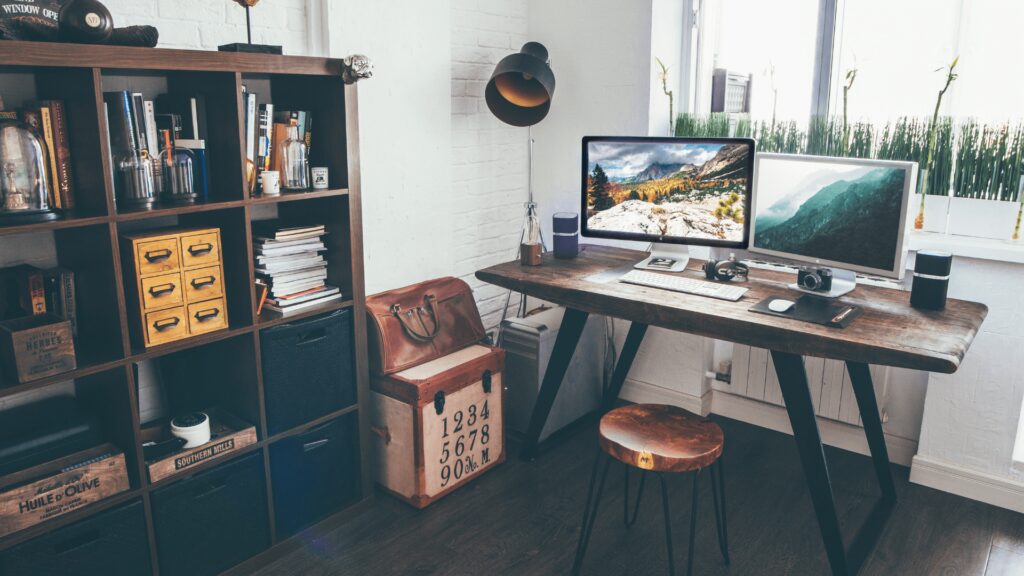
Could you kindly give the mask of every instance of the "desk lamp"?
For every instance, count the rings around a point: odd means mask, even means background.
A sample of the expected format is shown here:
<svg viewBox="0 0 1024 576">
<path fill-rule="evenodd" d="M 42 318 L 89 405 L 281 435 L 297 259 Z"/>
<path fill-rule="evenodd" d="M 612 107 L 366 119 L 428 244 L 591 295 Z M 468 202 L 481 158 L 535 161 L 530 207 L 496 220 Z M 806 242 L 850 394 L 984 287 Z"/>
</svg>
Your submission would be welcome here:
<svg viewBox="0 0 1024 576">
<path fill-rule="evenodd" d="M 489 109 L 500 120 L 515 127 L 528 127 L 529 156 L 528 173 L 528 200 L 525 205 L 526 211 L 520 246 L 527 237 L 536 235 L 543 250 L 547 249 L 540 232 L 537 208 L 533 194 L 533 147 L 532 126 L 545 118 L 549 111 L 555 86 L 555 77 L 549 65 L 547 48 L 537 42 L 526 42 L 518 53 L 506 56 L 497 65 L 485 89 L 485 99 Z M 519 316 L 525 315 L 526 301 L 524 296 L 519 303 Z M 512 293 L 511 289 L 506 298 L 502 319 L 504 320 Z"/>
</svg>

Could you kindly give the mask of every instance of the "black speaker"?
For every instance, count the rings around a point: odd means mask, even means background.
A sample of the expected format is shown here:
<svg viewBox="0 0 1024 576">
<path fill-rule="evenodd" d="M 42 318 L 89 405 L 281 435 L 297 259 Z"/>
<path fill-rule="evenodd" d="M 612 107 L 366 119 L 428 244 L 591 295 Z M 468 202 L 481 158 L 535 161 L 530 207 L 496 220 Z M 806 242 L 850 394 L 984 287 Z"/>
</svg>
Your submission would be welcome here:
<svg viewBox="0 0 1024 576">
<path fill-rule="evenodd" d="M 150 556 L 142 501 L 137 501 L 120 507 L 102 512 L 74 524 L 64 527 L 0 553 L 0 573 L 4 576 L 139 576 L 151 573 Z"/>
<path fill-rule="evenodd" d="M 910 302 L 913 307 L 928 310 L 941 310 L 945 308 L 952 262 L 952 255 L 944 252 L 925 250 L 917 251 Z"/>
<path fill-rule="evenodd" d="M 262 454 L 258 451 L 154 491 L 151 497 L 160 576 L 214 576 L 269 547 L 270 541 L 267 503 Z"/>
<path fill-rule="evenodd" d="M 356 399 L 352 330 L 352 311 L 347 309 L 311 319 L 282 325 L 261 332 L 261 357 L 269 434 L 276 434 L 296 427 L 355 403 Z"/>
</svg>

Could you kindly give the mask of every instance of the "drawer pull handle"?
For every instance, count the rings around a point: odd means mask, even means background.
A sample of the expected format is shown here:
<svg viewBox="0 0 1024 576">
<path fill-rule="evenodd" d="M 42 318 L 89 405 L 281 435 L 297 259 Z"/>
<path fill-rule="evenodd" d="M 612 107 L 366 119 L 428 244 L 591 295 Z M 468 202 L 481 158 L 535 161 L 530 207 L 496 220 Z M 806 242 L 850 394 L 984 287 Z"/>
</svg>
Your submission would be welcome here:
<svg viewBox="0 0 1024 576">
<path fill-rule="evenodd" d="M 87 546 L 99 540 L 101 536 L 100 530 L 93 530 L 70 538 L 54 545 L 54 551 L 55 555 L 63 555 L 73 551 Z"/>
<path fill-rule="evenodd" d="M 197 321 L 201 322 L 205 322 L 210 321 L 218 317 L 221 311 L 217 308 L 211 308 L 213 309 L 204 310 L 197 312 L 194 316 Z"/>
<path fill-rule="evenodd" d="M 189 246 L 188 251 L 192 256 L 200 256 L 205 255 L 211 252 L 214 246 L 210 243 L 203 243 Z"/>
<path fill-rule="evenodd" d="M 208 276 L 203 278 L 196 278 L 191 281 L 191 285 L 196 289 L 201 289 L 215 284 L 216 280 L 215 276 Z"/>
<path fill-rule="evenodd" d="M 175 285 L 171 283 L 166 284 L 151 286 L 148 291 L 154 297 L 160 297 L 169 294 L 173 293 L 175 289 Z"/>
<path fill-rule="evenodd" d="M 329 443 L 330 440 L 326 438 L 306 443 L 303 444 L 303 451 L 308 452 L 322 447 Z"/>
<path fill-rule="evenodd" d="M 153 263 L 165 261 L 171 257 L 173 253 L 170 249 L 159 249 L 161 250 L 147 251 L 144 255 L 144 257 L 148 262 Z"/>
<path fill-rule="evenodd" d="M 168 319 L 158 320 L 153 323 L 153 328 L 158 332 L 163 332 L 173 328 L 180 324 L 181 319 L 177 317 Z"/>
</svg>

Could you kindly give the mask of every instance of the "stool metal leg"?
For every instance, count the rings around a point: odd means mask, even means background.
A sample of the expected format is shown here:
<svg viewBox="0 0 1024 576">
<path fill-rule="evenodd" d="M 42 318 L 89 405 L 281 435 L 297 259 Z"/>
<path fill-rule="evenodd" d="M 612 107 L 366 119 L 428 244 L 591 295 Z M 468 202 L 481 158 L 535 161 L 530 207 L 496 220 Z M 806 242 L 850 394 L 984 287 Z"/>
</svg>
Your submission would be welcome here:
<svg viewBox="0 0 1024 576">
<path fill-rule="evenodd" d="M 612 457 L 604 457 L 603 451 L 599 450 L 593 469 L 581 529 L 580 539 L 577 549 L 572 572 L 573 576 L 579 576 L 585 554 L 596 517 Z M 598 471 L 603 459 L 604 465 L 598 482 Z M 594 493 L 595 483 L 597 483 L 596 498 Z"/>
<path fill-rule="evenodd" d="M 699 469 L 693 473 L 693 487 L 690 530 L 688 548 L 687 576 L 691 576 L 693 572 L 693 567 L 695 551 L 695 542 L 699 496 L 699 483 L 701 470 Z"/>
<path fill-rule="evenodd" d="M 714 504 L 717 533 L 720 550 L 726 565 L 729 565 L 730 561 L 728 550 L 728 545 L 727 524 L 725 502 L 724 477 L 724 471 L 722 467 L 722 461 L 720 457 L 710 468 L 711 472 L 712 491 Z"/>
<path fill-rule="evenodd" d="M 675 576 L 673 542 L 671 530 L 670 509 L 668 499 L 668 492 L 664 476 L 664 474 L 658 473 L 657 476 L 660 482 L 662 495 L 663 508 L 667 547 L 668 551 L 669 576 Z"/>
<path fill-rule="evenodd" d="M 646 479 L 646 471 L 641 470 L 640 482 L 633 512 L 632 518 L 630 518 L 629 509 L 629 501 L 630 503 L 629 492 L 630 466 L 624 466 L 624 498 L 623 502 L 624 522 L 626 527 L 632 526 L 635 522 L 638 516 L 638 511 L 643 493 Z"/>
</svg>

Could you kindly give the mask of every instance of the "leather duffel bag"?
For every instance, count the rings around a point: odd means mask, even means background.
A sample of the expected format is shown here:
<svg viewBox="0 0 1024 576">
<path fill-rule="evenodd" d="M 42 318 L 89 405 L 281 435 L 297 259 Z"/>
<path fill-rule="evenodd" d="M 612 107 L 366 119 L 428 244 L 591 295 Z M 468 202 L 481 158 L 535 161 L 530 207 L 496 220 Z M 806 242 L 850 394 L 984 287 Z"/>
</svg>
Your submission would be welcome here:
<svg viewBox="0 0 1024 576">
<path fill-rule="evenodd" d="M 486 334 L 470 287 L 464 281 L 451 277 L 444 277 L 373 295 L 367 298 L 368 325 L 370 345 L 371 369 L 378 374 L 391 374 L 449 354 L 482 340 Z"/>
</svg>

